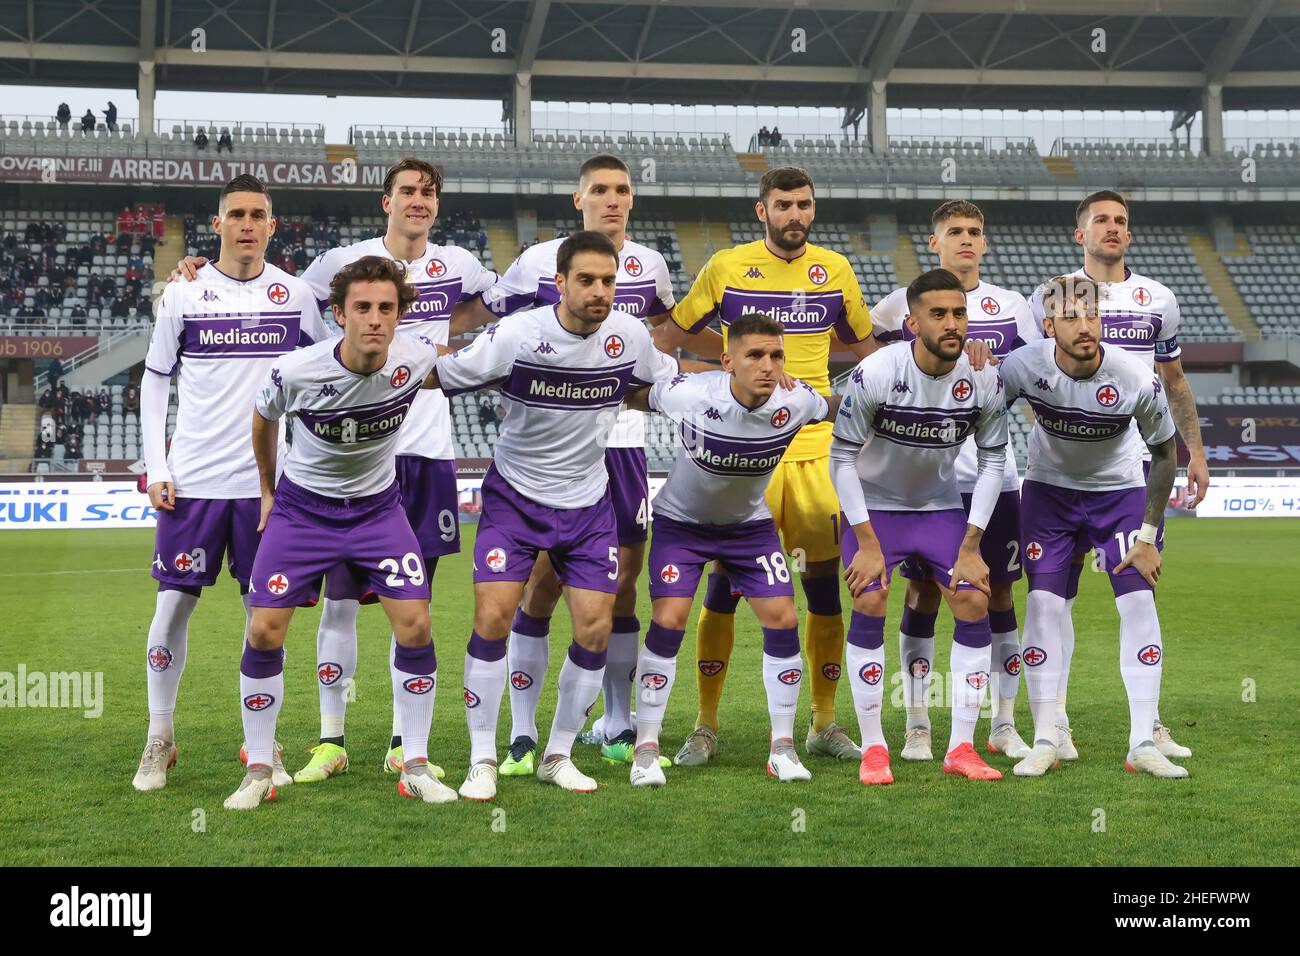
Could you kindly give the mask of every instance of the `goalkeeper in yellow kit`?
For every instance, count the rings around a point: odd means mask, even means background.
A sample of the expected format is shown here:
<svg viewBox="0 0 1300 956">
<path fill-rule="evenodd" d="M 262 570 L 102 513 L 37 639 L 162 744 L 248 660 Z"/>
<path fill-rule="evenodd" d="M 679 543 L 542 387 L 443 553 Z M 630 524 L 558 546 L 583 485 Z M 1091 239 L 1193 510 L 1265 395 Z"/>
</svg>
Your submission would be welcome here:
<svg viewBox="0 0 1300 956">
<path fill-rule="evenodd" d="M 851 265 L 843 255 L 807 242 L 815 214 L 814 186 L 807 172 L 794 166 L 769 170 L 761 180 L 756 214 L 765 227 L 764 239 L 716 252 L 699 273 L 688 295 L 673 308 L 672 319 L 654 331 L 663 349 L 690 345 L 690 337 L 719 316 L 725 341 L 729 324 L 744 314 L 761 310 L 783 324 L 787 373 L 829 396 L 829 353 L 836 338 L 861 358 L 875 350 L 870 315 Z M 804 631 L 812 691 L 812 722 L 806 741 L 807 753 L 857 761 L 860 749 L 835 722 L 835 693 L 845 647 L 839 571 L 839 505 L 829 474 L 830 421 L 804 427 L 790 446 L 768 487 L 766 499 L 795 567 L 800 569 L 808 610 Z M 696 727 L 675 758 L 678 765 L 706 764 L 717 750 L 718 707 L 734 642 L 734 614 L 739 599 L 724 574 L 711 573 L 697 631 L 697 677 L 701 704 Z"/>
</svg>

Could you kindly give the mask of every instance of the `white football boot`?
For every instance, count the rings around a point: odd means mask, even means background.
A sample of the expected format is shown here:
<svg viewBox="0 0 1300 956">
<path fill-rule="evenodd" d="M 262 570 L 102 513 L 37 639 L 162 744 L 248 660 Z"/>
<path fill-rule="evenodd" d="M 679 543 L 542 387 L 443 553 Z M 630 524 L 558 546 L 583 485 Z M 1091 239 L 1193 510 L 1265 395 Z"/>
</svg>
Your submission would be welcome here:
<svg viewBox="0 0 1300 956">
<path fill-rule="evenodd" d="M 135 789 L 142 792 L 161 789 L 166 786 L 167 772 L 177 761 L 178 750 L 173 742 L 169 742 L 157 737 L 151 737 L 148 741 L 132 784 Z"/>
<path fill-rule="evenodd" d="M 927 761 L 933 759 L 932 748 L 931 731 L 930 727 L 913 727 L 905 731 L 905 743 L 900 755 L 902 759 L 913 761 Z"/>
<path fill-rule="evenodd" d="M 404 796 L 421 800 L 426 803 L 445 803 L 454 802 L 457 798 L 456 792 L 441 782 L 432 772 L 430 766 L 426 763 L 405 767 L 398 782 L 398 791 Z"/>
<path fill-rule="evenodd" d="M 691 733 L 675 756 L 674 763 L 679 766 L 701 766 L 706 764 L 711 760 L 718 750 L 718 739 L 716 733 L 710 728 L 706 726 L 698 726 Z"/>
<path fill-rule="evenodd" d="M 1058 758 L 1063 761 L 1073 761 L 1078 759 L 1078 752 L 1073 741 L 1072 730 L 1068 725 L 1058 724 L 1057 729 L 1058 737 L 1057 742 Z"/>
<path fill-rule="evenodd" d="M 659 761 L 659 751 L 657 745 L 651 744 L 646 744 L 636 748 L 630 773 L 630 784 L 635 787 L 662 786 L 666 785 L 666 778 Z"/>
<path fill-rule="evenodd" d="M 544 759 L 539 763 L 536 773 L 537 779 L 544 783 L 553 784 L 572 792 L 587 793 L 594 792 L 597 788 L 597 781 L 580 772 L 568 755 L 560 755 Z"/>
<path fill-rule="evenodd" d="M 1018 733 L 1013 724 L 1002 724 L 991 732 L 987 744 L 987 751 L 994 753 L 1001 753 L 1013 759 L 1023 759 L 1029 755 L 1031 748 Z"/>
<path fill-rule="evenodd" d="M 245 776 L 238 789 L 223 801 L 224 808 L 231 810 L 245 810 L 254 809 L 264 802 L 269 802 L 275 799 L 277 795 L 276 787 L 269 773 L 250 770 Z"/>
<path fill-rule="evenodd" d="M 819 733 L 814 731 L 810 723 L 805 742 L 806 751 L 810 755 L 825 756 L 843 760 L 859 761 L 861 757 L 861 749 L 837 723 L 832 723 Z"/>
<path fill-rule="evenodd" d="M 794 782 L 811 780 L 811 772 L 800 763 L 792 738 L 782 738 L 771 741 L 772 748 L 766 765 L 767 773 L 781 782 Z"/>
<path fill-rule="evenodd" d="M 1018 776 L 1037 777 L 1045 775 L 1048 771 L 1060 767 L 1060 761 L 1057 747 L 1047 740 L 1038 740 L 1030 750 L 1028 754 L 1013 767 L 1013 773 Z"/>
<path fill-rule="evenodd" d="M 472 765 L 466 778 L 458 790 L 461 798 L 479 801 L 489 801 L 494 799 L 496 795 L 498 770 L 496 762 L 484 760 Z"/>
<path fill-rule="evenodd" d="M 1123 768 L 1130 773 L 1148 773 L 1159 778 L 1187 778 L 1189 774 L 1186 768 L 1172 763 L 1157 747 L 1152 741 L 1146 741 L 1130 751 Z"/>
<path fill-rule="evenodd" d="M 1154 725 L 1153 734 L 1153 741 L 1160 753 L 1169 758 L 1189 758 L 1192 754 L 1191 749 L 1179 744 L 1173 740 L 1171 732 L 1168 727 L 1164 725 L 1157 720 Z"/>
</svg>

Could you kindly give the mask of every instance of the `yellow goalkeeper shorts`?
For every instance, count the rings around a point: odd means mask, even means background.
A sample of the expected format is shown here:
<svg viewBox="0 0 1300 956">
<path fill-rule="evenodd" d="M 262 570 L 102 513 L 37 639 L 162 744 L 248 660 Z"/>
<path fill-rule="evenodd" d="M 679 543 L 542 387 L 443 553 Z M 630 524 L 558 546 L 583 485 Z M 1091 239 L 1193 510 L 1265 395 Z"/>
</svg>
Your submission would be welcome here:
<svg viewBox="0 0 1300 956">
<path fill-rule="evenodd" d="M 839 538 L 840 509 L 829 471 L 829 455 L 809 460 L 782 461 L 775 470 L 766 492 L 766 500 L 782 538 L 785 551 L 796 558 L 802 553 L 803 560 L 808 563 L 840 559 Z"/>
</svg>

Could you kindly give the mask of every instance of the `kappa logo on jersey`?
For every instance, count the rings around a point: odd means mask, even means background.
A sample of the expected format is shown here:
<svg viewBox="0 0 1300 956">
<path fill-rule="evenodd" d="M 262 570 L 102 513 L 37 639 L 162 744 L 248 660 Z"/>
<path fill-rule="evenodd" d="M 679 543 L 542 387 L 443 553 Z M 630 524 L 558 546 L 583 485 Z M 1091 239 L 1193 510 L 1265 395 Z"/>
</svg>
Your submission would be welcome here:
<svg viewBox="0 0 1300 956">
<path fill-rule="evenodd" d="M 498 573 L 502 571 L 506 568 L 507 560 L 506 552 L 501 548 L 497 547 L 492 549 L 485 555 L 485 560 L 489 570 Z"/>
<path fill-rule="evenodd" d="M 908 668 L 913 678 L 922 678 L 929 674 L 930 670 L 930 663 L 928 659 L 921 657 L 916 657 Z"/>
<path fill-rule="evenodd" d="M 1030 541 L 1025 547 L 1025 554 L 1027 558 L 1032 561 L 1036 561 L 1040 559 L 1043 553 L 1043 548 L 1037 541 Z"/>
<path fill-rule="evenodd" d="M 341 677 L 342 671 L 341 667 L 338 663 L 332 662 L 322 662 L 318 667 L 318 679 L 321 684 L 327 686 L 333 685 Z"/>
<path fill-rule="evenodd" d="M 418 695 L 422 695 L 427 693 L 435 687 L 435 682 L 427 676 L 416 676 L 406 679 L 403 683 L 403 687 L 409 692 Z"/>
<path fill-rule="evenodd" d="M 340 394 L 330 382 L 322 385 L 317 397 L 336 397 Z"/>
<path fill-rule="evenodd" d="M 883 675 L 883 669 L 879 663 L 873 661 L 865 664 L 859 669 L 859 677 L 866 683 L 873 686 L 879 683 Z"/>
<path fill-rule="evenodd" d="M 409 367 L 402 365 L 396 368 L 393 372 L 390 379 L 390 383 L 393 388 L 401 388 L 410 380 L 411 374 Z"/>
<path fill-rule="evenodd" d="M 429 277 L 438 278 L 444 275 L 447 270 L 445 264 L 439 259 L 434 258 L 429 260 L 426 266 L 426 273 Z"/>
<path fill-rule="evenodd" d="M 1154 394 L 1158 396 L 1162 391 L 1162 386 L 1160 381 L 1158 377 L 1153 379 L 1153 390 Z"/>
<path fill-rule="evenodd" d="M 1013 654 L 1005 659 L 1003 666 L 1006 673 L 1012 676 L 1017 676 L 1021 670 L 1021 658 L 1019 654 Z"/>
<path fill-rule="evenodd" d="M 268 287 L 267 294 L 271 302 L 278 305 L 286 304 L 290 296 L 288 288 L 283 284 L 278 282 L 272 284 Z"/>
<path fill-rule="evenodd" d="M 670 390 L 676 387 L 680 384 L 686 381 L 688 377 L 687 374 L 682 373 L 675 376 L 669 383 L 669 390 Z"/>
<path fill-rule="evenodd" d="M 705 418 L 713 420 L 721 420 L 723 415 L 714 407 L 710 406 L 705 410 Z"/>
<path fill-rule="evenodd" d="M 150 669 L 156 672 L 161 672 L 167 670 L 173 663 L 173 653 L 166 647 L 162 645 L 153 645 L 148 649 L 147 658 Z"/>
<path fill-rule="evenodd" d="M 839 681 L 841 674 L 841 668 L 839 664 L 829 663 L 822 666 L 822 672 L 825 678 L 832 681 Z"/>
<path fill-rule="evenodd" d="M 281 573 L 277 573 L 268 579 L 266 587 L 272 594 L 279 595 L 288 590 L 290 583 L 289 579 Z"/>
<path fill-rule="evenodd" d="M 701 673 L 709 677 L 715 676 L 720 673 L 725 665 L 723 661 L 719 660 L 702 660 L 698 662 L 698 667 Z"/>
<path fill-rule="evenodd" d="M 1119 402 L 1120 395 L 1117 389 L 1113 385 L 1107 384 L 1099 387 L 1096 393 L 1096 399 L 1098 403 L 1104 407 L 1109 408 L 1114 406 Z"/>
<path fill-rule="evenodd" d="M 541 354 L 556 354 L 556 351 L 550 343 L 543 341 L 537 347 L 534 351 Z"/>
<path fill-rule="evenodd" d="M 627 274 L 634 277 L 639 276 L 643 270 L 642 264 L 636 256 L 628 256 L 624 261 L 624 269 Z"/>
<path fill-rule="evenodd" d="M 472 709 L 472 708 L 478 707 L 481 701 L 478 695 L 474 693 L 467 688 L 463 688 L 463 695 L 465 706 Z"/>
<path fill-rule="evenodd" d="M 1000 305 L 997 300 L 989 296 L 987 296 L 982 299 L 980 304 L 983 311 L 989 315 L 997 315 L 1000 311 Z"/>
<path fill-rule="evenodd" d="M 902 394 L 910 393 L 911 391 L 910 387 L 905 381 L 898 381 L 894 383 L 892 390 L 893 393 Z"/>
<path fill-rule="evenodd" d="M 1144 287 L 1139 286 L 1133 290 L 1132 296 L 1135 303 L 1141 306 L 1146 306 L 1151 302 L 1152 298 L 1151 293 Z"/>
<path fill-rule="evenodd" d="M 278 389 L 282 387 L 282 378 L 279 368 L 272 368 L 270 376 L 274 386 Z"/>
<path fill-rule="evenodd" d="M 510 674 L 510 684 L 517 690 L 524 690 L 530 687 L 534 682 L 532 677 L 525 672 L 516 670 Z"/>
<path fill-rule="evenodd" d="M 790 413 L 787 408 L 783 407 L 773 413 L 770 420 L 773 427 L 780 428 L 787 424 L 790 419 Z"/>
<path fill-rule="evenodd" d="M 273 695 L 262 693 L 257 693 L 246 696 L 243 700 L 244 706 L 251 711 L 262 711 L 268 708 L 274 703 L 275 699 Z"/>
<path fill-rule="evenodd" d="M 745 278 L 752 279 L 761 279 L 765 277 L 758 267 L 754 266 L 749 269 L 744 275 Z"/>
<path fill-rule="evenodd" d="M 625 347 L 622 338 L 617 335 L 610 335 L 605 339 L 604 346 L 604 350 L 607 356 L 611 358 L 619 357 L 623 352 Z"/>
<path fill-rule="evenodd" d="M 989 680 L 989 675 L 985 670 L 972 673 L 968 673 L 965 678 L 968 685 L 977 690 L 982 690 L 987 684 Z"/>
<path fill-rule="evenodd" d="M 796 668 L 791 668 L 781 672 L 777 676 L 780 681 L 787 685 L 794 685 L 799 683 L 802 677 L 802 669 Z"/>
<path fill-rule="evenodd" d="M 1139 661 L 1145 665 L 1153 666 L 1159 663 L 1162 655 L 1162 651 L 1160 646 L 1153 644 L 1148 644 L 1139 650 L 1137 656 Z"/>
<path fill-rule="evenodd" d="M 961 378 L 952 386 L 951 393 L 954 399 L 958 401 L 964 401 L 971 397 L 973 389 L 969 379 Z"/>
<path fill-rule="evenodd" d="M 201 301 L 210 302 L 220 301 L 219 295 L 213 290 L 210 289 L 205 291 L 201 297 Z"/>
<path fill-rule="evenodd" d="M 863 381 L 863 373 L 861 367 L 856 367 L 851 374 L 851 380 L 855 383 L 861 385 Z"/>
<path fill-rule="evenodd" d="M 658 672 L 647 672 L 641 676 L 641 683 L 646 689 L 653 690 L 661 690 L 667 686 L 668 682 L 667 676 Z"/>
<path fill-rule="evenodd" d="M 1043 391 L 1051 391 L 1051 386 L 1044 378 L 1039 377 L 1034 384 L 1034 387 Z"/>
<path fill-rule="evenodd" d="M 1023 649 L 1022 655 L 1022 659 L 1025 665 L 1032 667 L 1040 666 L 1047 658 L 1045 651 L 1041 648 L 1036 646 L 1029 646 Z"/>
<path fill-rule="evenodd" d="M 660 572 L 660 577 L 663 582 L 669 584 L 675 583 L 680 577 L 680 572 L 677 566 L 673 564 L 668 564 L 663 567 Z"/>
<path fill-rule="evenodd" d="M 815 264 L 809 267 L 807 274 L 810 282 L 817 286 L 823 285 L 828 281 L 829 275 L 826 269 L 819 264 Z"/>
</svg>

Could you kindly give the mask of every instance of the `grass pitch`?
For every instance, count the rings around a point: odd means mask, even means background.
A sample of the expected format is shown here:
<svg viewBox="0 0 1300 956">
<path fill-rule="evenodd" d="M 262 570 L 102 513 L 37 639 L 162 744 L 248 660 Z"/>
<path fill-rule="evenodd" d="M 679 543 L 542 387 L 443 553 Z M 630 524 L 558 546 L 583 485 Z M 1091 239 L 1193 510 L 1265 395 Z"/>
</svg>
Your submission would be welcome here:
<svg viewBox="0 0 1300 956">
<path fill-rule="evenodd" d="M 164 791 L 140 795 L 130 785 L 147 730 L 143 651 L 154 601 L 151 531 L 0 533 L 0 672 L 103 672 L 102 716 L 87 720 L 80 709 L 0 709 L 5 763 L 0 779 L 0 865 L 432 864 L 719 865 L 1294 865 L 1300 861 L 1300 789 L 1290 766 L 1300 675 L 1295 649 L 1294 584 L 1300 571 L 1300 521 L 1190 519 L 1171 522 L 1159 600 L 1166 649 L 1161 714 L 1179 741 L 1193 748 L 1189 781 L 1163 781 L 1126 774 L 1127 707 L 1118 671 L 1118 623 L 1105 577 L 1086 572 L 1078 602 L 1070 712 L 1081 760 L 1039 780 L 1015 779 L 1005 758 L 991 759 L 1007 776 L 999 783 L 975 783 L 944 776 L 939 763 L 911 764 L 896 758 L 904 729 L 899 686 L 891 682 L 884 728 L 895 752 L 893 787 L 862 788 L 854 764 L 807 757 L 812 783 L 780 786 L 764 774 L 768 724 L 761 681 L 759 628 L 746 607 L 737 616 L 737 647 L 723 704 L 722 752 L 708 769 L 671 768 L 663 790 L 633 791 L 624 768 L 605 765 L 594 748 L 576 747 L 575 761 L 600 782 L 597 794 L 574 796 L 525 778 L 501 779 L 498 802 L 428 806 L 397 796 L 395 779 L 379 770 L 391 726 L 386 621 L 378 607 L 362 611 L 356 700 L 347 714 L 351 772 L 321 785 L 293 785 L 275 802 L 249 814 L 224 811 L 220 802 L 241 780 L 238 678 L 243 613 L 230 578 L 206 593 L 191 622 L 189 654 L 175 720 L 181 757 Z M 433 624 L 441 676 L 430 754 L 457 787 L 467 770 L 468 742 L 459 689 L 472 612 L 469 552 L 442 560 L 434 583 Z M 300 609 L 289 632 L 281 729 L 290 773 L 302 765 L 318 733 L 314 634 L 319 611 Z M 672 754 L 694 723 L 693 621 L 661 738 Z M 567 644 L 568 614 L 561 608 L 552 626 L 552 664 L 538 717 L 543 736 L 550 723 L 558 664 Z M 934 674 L 945 673 L 952 619 L 940 616 Z M 947 741 L 948 711 L 931 707 L 937 753 Z M 839 720 L 857 736 L 849 689 L 839 694 Z M 886 632 L 895 634 L 903 589 L 896 578 Z M 508 746 L 508 704 L 503 703 L 498 747 Z M 888 672 L 897 670 L 897 643 L 886 637 Z M 1031 727 L 1022 687 L 1017 723 Z M 805 692 L 797 726 L 800 739 L 809 715 Z M 639 611 L 644 627 L 650 620 L 648 597 Z"/>
</svg>

